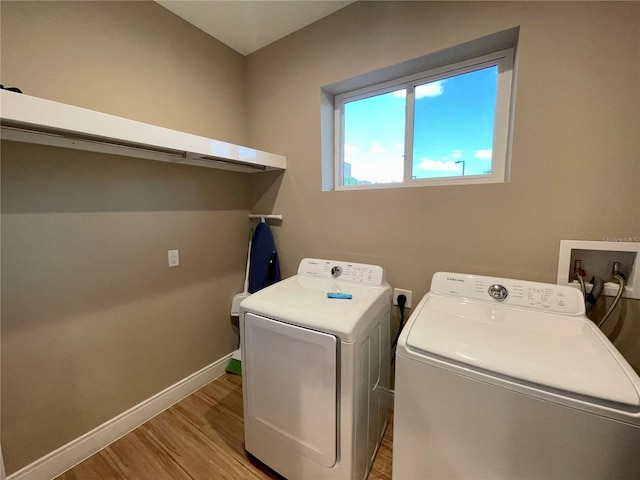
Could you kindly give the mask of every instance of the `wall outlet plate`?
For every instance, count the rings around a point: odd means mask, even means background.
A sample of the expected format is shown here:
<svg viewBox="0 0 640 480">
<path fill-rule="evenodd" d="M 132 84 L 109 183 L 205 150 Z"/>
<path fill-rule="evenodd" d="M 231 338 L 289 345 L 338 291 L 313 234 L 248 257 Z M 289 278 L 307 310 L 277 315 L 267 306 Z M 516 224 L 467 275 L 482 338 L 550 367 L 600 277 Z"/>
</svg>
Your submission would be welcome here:
<svg viewBox="0 0 640 480">
<path fill-rule="evenodd" d="M 168 266 L 171 267 L 179 266 L 179 250 L 169 250 L 168 253 Z"/>
<path fill-rule="evenodd" d="M 396 288 L 394 288 L 393 293 L 393 305 L 398 305 L 397 299 L 399 295 L 405 295 L 406 299 L 405 308 L 411 308 L 412 306 L 412 291 Z"/>
</svg>

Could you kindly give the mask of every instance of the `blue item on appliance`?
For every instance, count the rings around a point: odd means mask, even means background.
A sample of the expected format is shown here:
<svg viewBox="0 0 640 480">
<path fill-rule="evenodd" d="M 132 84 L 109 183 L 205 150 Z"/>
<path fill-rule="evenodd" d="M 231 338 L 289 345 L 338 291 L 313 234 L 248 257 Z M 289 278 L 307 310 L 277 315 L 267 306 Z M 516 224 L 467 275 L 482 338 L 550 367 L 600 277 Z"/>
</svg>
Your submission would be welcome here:
<svg viewBox="0 0 640 480">
<path fill-rule="evenodd" d="M 327 292 L 327 298 L 336 299 L 352 299 L 352 294 L 346 293 Z"/>
<path fill-rule="evenodd" d="M 261 222 L 256 227 L 252 244 L 249 274 L 249 284 L 248 293 L 254 293 L 274 283 L 278 282 L 281 278 L 280 269 L 277 251 L 271 230 L 269 226 L 266 222 Z"/>
</svg>

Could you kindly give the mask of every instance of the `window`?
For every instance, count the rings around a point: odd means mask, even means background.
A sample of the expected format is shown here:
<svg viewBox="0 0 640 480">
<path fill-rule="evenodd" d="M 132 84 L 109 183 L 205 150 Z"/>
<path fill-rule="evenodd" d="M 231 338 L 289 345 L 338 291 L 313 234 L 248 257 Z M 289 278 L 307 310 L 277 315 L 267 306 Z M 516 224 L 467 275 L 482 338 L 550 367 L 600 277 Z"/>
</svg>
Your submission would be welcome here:
<svg viewBox="0 0 640 480">
<path fill-rule="evenodd" d="M 334 189 L 342 189 L 477 183 L 496 183 L 507 181 L 509 127 L 510 122 L 512 75 L 514 50 L 512 48 L 449 64 L 335 95 L 334 100 Z"/>
</svg>

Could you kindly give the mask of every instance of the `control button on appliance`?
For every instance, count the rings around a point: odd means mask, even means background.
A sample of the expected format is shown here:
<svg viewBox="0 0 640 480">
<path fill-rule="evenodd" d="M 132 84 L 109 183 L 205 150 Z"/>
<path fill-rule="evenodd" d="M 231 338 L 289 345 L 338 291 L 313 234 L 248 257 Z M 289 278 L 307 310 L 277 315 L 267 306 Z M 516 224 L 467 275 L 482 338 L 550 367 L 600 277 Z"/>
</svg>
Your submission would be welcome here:
<svg viewBox="0 0 640 480">
<path fill-rule="evenodd" d="M 508 294 L 508 290 L 503 286 L 498 284 L 494 284 L 489 287 L 488 292 L 491 297 L 499 301 L 503 301 L 507 298 Z"/>
<path fill-rule="evenodd" d="M 336 278 L 340 276 L 341 275 L 343 271 L 342 267 L 338 266 L 333 266 L 331 269 L 331 273 L 332 277 Z"/>
</svg>

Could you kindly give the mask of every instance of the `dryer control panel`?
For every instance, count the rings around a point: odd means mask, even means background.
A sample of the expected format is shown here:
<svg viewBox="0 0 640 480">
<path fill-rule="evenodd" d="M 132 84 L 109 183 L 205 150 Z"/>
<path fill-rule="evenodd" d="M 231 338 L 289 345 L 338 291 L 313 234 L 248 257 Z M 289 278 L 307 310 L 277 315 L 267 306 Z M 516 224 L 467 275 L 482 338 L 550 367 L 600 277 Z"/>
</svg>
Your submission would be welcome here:
<svg viewBox="0 0 640 480">
<path fill-rule="evenodd" d="M 303 276 L 332 279 L 369 285 L 382 285 L 384 281 L 384 271 L 381 266 L 339 261 L 319 259 L 305 258 L 300 263 L 298 270 L 298 274 Z"/>
<path fill-rule="evenodd" d="M 433 275 L 431 291 L 438 294 L 482 301 L 510 306 L 514 306 L 547 311 L 569 315 L 583 315 L 585 311 L 582 296 L 580 291 L 572 287 L 543 283 L 475 275 L 443 272 L 439 272 Z"/>
</svg>

